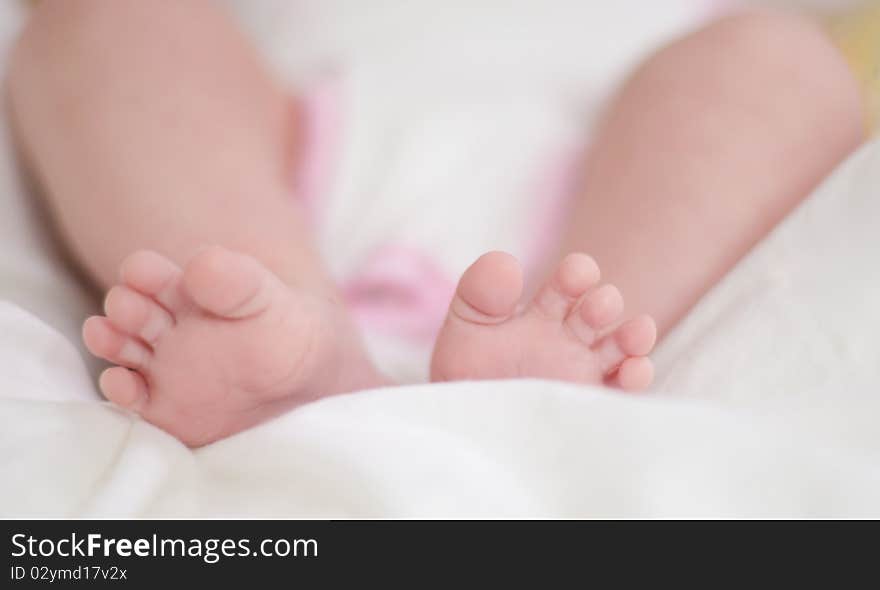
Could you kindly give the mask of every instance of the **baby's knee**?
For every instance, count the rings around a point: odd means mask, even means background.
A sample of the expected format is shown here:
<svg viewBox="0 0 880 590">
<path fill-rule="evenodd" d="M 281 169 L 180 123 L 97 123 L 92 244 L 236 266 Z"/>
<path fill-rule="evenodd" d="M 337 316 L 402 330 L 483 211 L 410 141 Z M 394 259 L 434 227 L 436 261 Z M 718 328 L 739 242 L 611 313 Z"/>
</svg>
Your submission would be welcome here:
<svg viewBox="0 0 880 590">
<path fill-rule="evenodd" d="M 13 84 L 34 71 L 46 70 L 46 60 L 55 60 L 69 52 L 79 43 L 82 38 L 92 39 L 96 37 L 95 29 L 113 18 L 113 13 L 120 11 L 116 2 L 102 2 L 98 0 L 83 0 L 74 2 L 59 2 L 47 1 L 36 3 L 31 11 L 11 51 L 7 75 Z"/>
<path fill-rule="evenodd" d="M 740 112 L 752 113 L 755 119 L 770 121 L 778 112 L 790 117 L 792 121 L 812 122 L 835 129 L 845 143 L 855 145 L 861 140 L 864 130 L 864 105 L 858 84 L 846 61 L 820 22 L 801 15 L 772 10 L 750 10 L 724 17 L 660 51 L 644 66 L 667 90 L 669 95 L 686 95 L 714 110 L 727 106 Z"/>
<path fill-rule="evenodd" d="M 846 62 L 833 43 L 827 30 L 818 19 L 796 13 L 765 9 L 751 9 L 720 18 L 694 34 L 693 38 L 714 55 L 726 66 L 743 70 L 781 69 L 789 71 L 792 78 L 813 75 L 825 77 L 846 72 Z"/>
<path fill-rule="evenodd" d="M 816 18 L 778 10 L 754 9 L 722 18 L 695 34 L 701 43 L 718 62 L 718 75 L 729 75 L 754 86 L 756 92 L 774 93 L 796 100 L 795 108 L 805 107 L 834 117 L 841 122 L 861 128 L 864 107 L 856 79 L 841 52 L 831 38 L 826 26 Z"/>
</svg>

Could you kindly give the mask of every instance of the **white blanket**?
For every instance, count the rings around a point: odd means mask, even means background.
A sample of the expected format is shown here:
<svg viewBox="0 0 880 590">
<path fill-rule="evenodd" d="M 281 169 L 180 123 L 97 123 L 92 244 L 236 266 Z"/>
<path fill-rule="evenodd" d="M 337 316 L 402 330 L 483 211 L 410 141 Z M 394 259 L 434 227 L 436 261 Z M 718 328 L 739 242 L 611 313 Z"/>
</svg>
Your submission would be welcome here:
<svg viewBox="0 0 880 590">
<path fill-rule="evenodd" d="M 268 516 L 880 516 L 880 352 L 874 338 L 880 321 L 880 277 L 876 268 L 880 217 L 880 148 L 875 143 L 858 153 L 723 281 L 664 342 L 658 354 L 658 391 L 640 396 L 544 381 L 518 381 L 405 386 L 332 398 L 300 408 L 269 423 L 194 452 L 153 427 L 100 401 L 78 341 L 78 323 L 95 302 L 80 288 L 53 249 L 43 221 L 30 205 L 6 142 L 0 148 L 0 401 L 0 515 L 155 516 L 237 515 Z M 340 20 L 338 2 L 299 3 L 250 2 L 246 21 L 280 69 L 296 79 L 332 53 L 365 80 L 359 104 L 382 103 L 380 83 L 407 63 L 389 64 L 389 39 L 423 50 L 423 58 L 444 61 L 430 43 L 455 28 L 462 41 L 457 49 L 496 65 L 523 63 L 522 71 L 560 91 L 556 99 L 545 92 L 522 109 L 504 110 L 483 129 L 504 129 L 511 114 L 534 113 L 523 128 L 495 138 L 500 160 L 527 153 L 521 143 L 535 137 L 565 140 L 562 122 L 587 87 L 609 85 L 640 52 L 687 22 L 686 15 L 645 19 L 638 35 L 602 32 L 633 8 L 622 1 L 605 10 L 603 23 L 581 20 L 580 34 L 544 13 L 506 11 L 507 47 L 479 44 L 481 17 L 465 18 L 464 3 L 446 2 L 429 30 L 413 28 L 426 12 L 419 2 L 406 3 L 394 37 L 381 19 L 388 11 L 375 3 Z M 13 4 L 0 5 L 0 43 L 4 48 L 17 23 Z M 453 108 L 436 100 L 408 114 L 408 126 Z M 466 190 L 472 168 L 448 170 L 450 189 Z M 434 164 L 417 160 L 425 147 L 404 142 L 406 159 L 420 171 Z M 405 184 L 387 160 L 377 171 L 386 187 Z M 590 35 L 595 50 L 587 62 L 575 58 Z M 354 247 L 330 261 L 339 269 L 358 254 Z M 544 39 L 556 26 L 561 58 Z M 327 33 L 321 38 L 305 34 L 302 22 Z M 614 63 L 596 57 L 604 47 L 618 59 Z M 388 122 L 377 114 L 372 127 L 380 133 Z M 363 248 L 383 227 L 379 224 L 364 237 Z M 309 42 L 287 42 L 283 30 Z M 493 187 L 483 174 L 481 189 Z"/>
</svg>

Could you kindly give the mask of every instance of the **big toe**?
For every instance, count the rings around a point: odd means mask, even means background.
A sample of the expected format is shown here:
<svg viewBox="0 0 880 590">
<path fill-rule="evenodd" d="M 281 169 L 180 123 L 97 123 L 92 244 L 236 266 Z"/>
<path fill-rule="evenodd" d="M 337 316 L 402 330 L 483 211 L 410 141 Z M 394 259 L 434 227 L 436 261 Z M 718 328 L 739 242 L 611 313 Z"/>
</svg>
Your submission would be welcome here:
<svg viewBox="0 0 880 590">
<path fill-rule="evenodd" d="M 477 323 L 496 323 L 505 319 L 515 312 L 522 294 L 523 284 L 523 275 L 520 265 L 512 255 L 503 252 L 493 251 L 481 256 L 463 273 L 450 309 L 453 314 L 466 321 Z"/>
<path fill-rule="evenodd" d="M 256 260 L 251 257 L 227 250 L 219 246 L 212 246 L 201 251 L 192 258 L 184 270 L 183 282 L 184 288 L 191 299 L 203 309 L 220 317 L 236 319 L 248 317 L 262 312 L 271 304 L 273 296 L 281 290 L 281 283 L 272 273 Z"/>
</svg>

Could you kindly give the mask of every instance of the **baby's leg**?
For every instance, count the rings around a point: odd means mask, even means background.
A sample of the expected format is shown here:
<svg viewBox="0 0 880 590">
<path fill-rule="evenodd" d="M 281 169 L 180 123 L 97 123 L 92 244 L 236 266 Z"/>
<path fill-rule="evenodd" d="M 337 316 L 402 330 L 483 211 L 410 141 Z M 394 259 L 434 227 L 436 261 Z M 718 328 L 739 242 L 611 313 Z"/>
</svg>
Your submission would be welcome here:
<svg viewBox="0 0 880 590">
<path fill-rule="evenodd" d="M 109 399 L 137 411 L 190 444 L 202 444 L 254 424 L 286 408 L 321 395 L 364 388 L 380 383 L 311 245 L 303 217 L 290 191 L 296 148 L 296 109 L 230 22 L 209 1 L 78 0 L 40 3 L 15 50 L 10 73 L 11 102 L 25 158 L 42 186 L 55 219 L 74 256 L 104 288 L 121 281 L 107 296 L 104 317 L 89 319 L 83 330 L 91 351 L 119 365 L 103 374 L 100 386 Z M 219 246 L 196 253 L 201 246 Z"/>
<path fill-rule="evenodd" d="M 120 261 L 139 248 L 154 249 L 183 264 L 203 244 L 219 243 L 256 257 L 290 284 L 325 286 L 327 281 L 290 190 L 296 144 L 296 112 L 293 102 L 259 62 L 254 51 L 214 3 L 206 0 L 143 2 L 139 0 L 40 2 L 14 53 L 10 77 L 12 106 L 25 156 L 42 185 L 60 230 L 79 262 L 105 287 L 115 282 Z"/>
<path fill-rule="evenodd" d="M 661 334 L 669 330 L 692 305 L 862 141 L 863 110 L 856 82 L 840 54 L 819 27 L 801 18 L 775 13 L 754 12 L 726 18 L 661 50 L 636 72 L 613 103 L 587 160 L 581 197 L 575 206 L 562 252 L 589 251 L 604 269 L 606 278 L 618 285 L 634 310 L 655 316 Z"/>
</svg>

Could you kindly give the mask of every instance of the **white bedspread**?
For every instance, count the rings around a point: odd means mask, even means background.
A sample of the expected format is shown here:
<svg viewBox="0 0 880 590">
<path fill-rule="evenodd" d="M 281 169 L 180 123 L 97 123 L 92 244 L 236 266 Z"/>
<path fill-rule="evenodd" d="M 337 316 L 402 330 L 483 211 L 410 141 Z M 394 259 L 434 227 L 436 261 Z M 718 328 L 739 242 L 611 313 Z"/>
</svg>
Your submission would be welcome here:
<svg viewBox="0 0 880 590">
<path fill-rule="evenodd" d="M 880 351 L 875 340 L 880 320 L 880 198 L 880 146 L 871 144 L 854 156 L 701 302 L 658 351 L 658 391 L 640 396 L 544 381 L 516 381 L 404 386 L 327 399 L 301 408 L 250 431 L 193 452 L 160 431 L 100 401 L 77 338 L 79 322 L 94 302 L 75 281 L 54 251 L 40 216 L 32 210 L 6 141 L 0 147 L 0 477 L 0 516 L 59 515 L 96 516 L 312 516 L 880 516 Z M 338 2 L 296 4 L 269 1 L 249 4 L 248 26 L 259 35 L 277 66 L 295 79 L 334 47 L 338 57 L 364 47 L 383 58 L 383 8 L 376 3 L 332 29 L 325 22 Z M 550 82 L 570 76 L 572 91 L 560 102 L 566 104 L 587 86 L 611 83 L 643 48 L 619 46 L 619 64 L 597 59 L 584 66 L 593 79 L 573 75 L 577 61 L 570 54 L 583 40 L 565 29 L 556 37 L 567 53 L 544 68 L 538 67 L 550 54 L 543 33 L 528 37 L 518 59 Z M 642 47 L 669 34 L 688 19 L 680 15 L 668 21 L 643 19 Z M 5 47 L 16 26 L 15 4 L 0 5 L 0 46 Z M 462 3 L 448 2 L 437 27 L 485 21 L 461 19 Z M 599 50 L 615 48 L 615 37 L 596 24 L 589 29 Z M 544 98 L 531 106 L 556 130 L 560 117 L 546 116 L 552 103 Z M 295 20 L 329 31 L 319 42 L 290 23 Z M 399 43 L 415 37 L 427 46 L 430 34 L 401 26 Z M 271 27 L 303 35 L 298 53 Z M 465 187 L 464 169 L 448 171 L 454 182 Z M 494 64 L 508 51 L 493 57 L 488 49 L 479 54 Z M 626 14 L 626 1 L 604 15 Z M 510 28 L 530 15 L 508 15 Z M 419 21 L 423 8 L 411 8 L 410 20 Z M 513 130 L 510 144 L 527 136 Z M 549 17 L 532 26 L 552 27 Z M 528 29 L 509 29 L 509 39 Z"/>
</svg>

